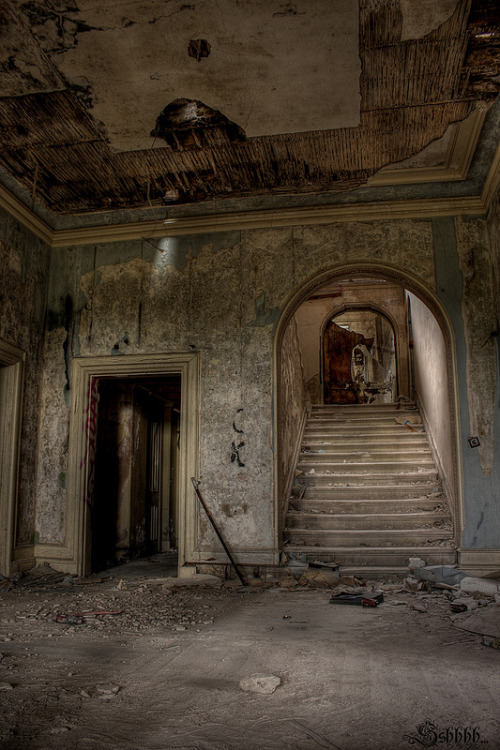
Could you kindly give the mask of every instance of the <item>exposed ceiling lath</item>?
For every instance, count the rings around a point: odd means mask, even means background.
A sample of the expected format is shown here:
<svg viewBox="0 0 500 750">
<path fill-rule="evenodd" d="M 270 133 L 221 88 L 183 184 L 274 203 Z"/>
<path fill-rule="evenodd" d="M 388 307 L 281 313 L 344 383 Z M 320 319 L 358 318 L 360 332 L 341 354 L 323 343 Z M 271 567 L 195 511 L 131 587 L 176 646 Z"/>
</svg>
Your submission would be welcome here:
<svg viewBox="0 0 500 750">
<path fill-rule="evenodd" d="M 55 0 L 36 3 L 18 3 L 0 11 L 0 19 L 16 40 L 24 35 L 15 55 L 1 57 L 4 94 L 0 96 L 0 166 L 53 211 L 62 214 L 161 205 L 165 196 L 180 203 L 235 197 L 348 191 L 358 187 L 385 165 L 399 162 L 420 151 L 443 135 L 451 123 L 463 120 L 478 107 L 495 99 L 500 87 L 500 11 L 498 2 L 459 0 L 453 13 L 443 24 L 421 38 L 401 40 L 403 19 L 400 4 L 394 0 L 361 0 L 359 21 L 360 97 L 359 126 L 246 138 L 243 123 L 234 123 L 208 103 L 189 99 L 157 102 L 156 118 L 144 131 L 145 138 L 151 134 L 151 148 L 128 151 L 114 151 L 104 125 L 95 118 L 92 87 L 81 70 L 81 84 L 69 84 L 58 64 L 61 49 L 40 54 L 39 28 L 33 22 L 33 9 L 42 5 L 46 16 L 52 6 L 55 21 L 62 17 Z M 199 68 L 217 53 L 207 40 L 190 41 L 191 63 Z M 60 35 L 61 45 L 77 45 L 79 37 L 90 30 L 75 21 L 72 37 Z M 34 92 L 34 50 L 45 83 Z M 127 97 L 127 82 L 124 78 L 122 96 Z M 15 90 L 15 81 L 25 81 L 19 91 Z M 75 19 L 79 14 L 74 10 L 65 14 Z M 243 35 L 240 54 L 246 55 Z M 120 30 L 126 40 L 128 26 Z M 105 28 L 92 33 L 108 33 Z"/>
</svg>

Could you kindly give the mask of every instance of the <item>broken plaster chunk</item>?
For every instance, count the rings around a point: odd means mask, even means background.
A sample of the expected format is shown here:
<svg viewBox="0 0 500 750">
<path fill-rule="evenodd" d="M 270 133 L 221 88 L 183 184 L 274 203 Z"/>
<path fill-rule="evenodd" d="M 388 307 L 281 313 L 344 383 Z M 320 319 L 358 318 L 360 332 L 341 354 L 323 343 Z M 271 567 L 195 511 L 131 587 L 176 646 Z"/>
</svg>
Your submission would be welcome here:
<svg viewBox="0 0 500 750">
<path fill-rule="evenodd" d="M 465 577 L 460 582 L 460 587 L 462 591 L 474 593 L 480 593 L 489 596 L 493 596 L 500 592 L 500 583 L 494 580 L 476 577 Z"/>
<path fill-rule="evenodd" d="M 281 685 L 281 679 L 274 675 L 264 675 L 255 674 L 242 678 L 239 684 L 242 691 L 251 692 L 268 695 L 274 693 L 277 688 Z"/>
<path fill-rule="evenodd" d="M 467 611 L 471 611 L 478 608 L 479 604 L 473 597 L 469 596 L 455 597 L 452 604 L 452 611 L 456 612 Z"/>
</svg>

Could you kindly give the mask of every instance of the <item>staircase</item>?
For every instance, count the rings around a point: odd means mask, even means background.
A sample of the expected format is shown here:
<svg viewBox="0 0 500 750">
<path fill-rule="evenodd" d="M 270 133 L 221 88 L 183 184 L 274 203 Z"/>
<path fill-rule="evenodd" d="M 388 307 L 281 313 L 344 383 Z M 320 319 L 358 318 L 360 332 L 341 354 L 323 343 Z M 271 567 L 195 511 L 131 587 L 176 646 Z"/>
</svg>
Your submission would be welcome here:
<svg viewBox="0 0 500 750">
<path fill-rule="evenodd" d="M 381 404 L 377 405 L 335 405 L 315 406 L 306 425 L 296 478 L 286 520 L 284 536 L 286 553 L 305 554 L 309 561 L 338 562 L 344 575 L 380 576 L 406 573 L 408 557 L 422 557 L 427 564 L 452 564 L 456 561 L 452 521 L 421 420 L 414 405 Z M 400 424 L 406 420 L 415 424 Z"/>
</svg>

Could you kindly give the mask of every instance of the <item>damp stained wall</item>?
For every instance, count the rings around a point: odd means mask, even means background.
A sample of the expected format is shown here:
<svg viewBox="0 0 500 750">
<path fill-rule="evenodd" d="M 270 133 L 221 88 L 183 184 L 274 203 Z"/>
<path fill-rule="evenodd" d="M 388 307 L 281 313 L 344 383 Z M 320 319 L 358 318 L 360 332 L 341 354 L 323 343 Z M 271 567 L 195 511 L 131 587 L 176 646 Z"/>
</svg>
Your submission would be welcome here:
<svg viewBox="0 0 500 750">
<path fill-rule="evenodd" d="M 454 324 L 456 337 L 463 336 L 460 286 L 456 287 L 454 273 L 460 275 L 456 245 L 450 259 L 440 251 L 439 222 L 404 220 L 269 229 L 105 244 L 94 247 L 75 247 L 53 251 L 45 357 L 48 378 L 40 417 L 47 430 L 39 452 L 48 480 L 39 486 L 38 523 L 45 542 L 58 542 L 61 517 L 65 515 L 66 495 L 57 478 L 67 464 L 67 449 L 58 432 L 67 430 L 72 357 L 198 350 L 201 361 L 200 469 L 206 496 L 234 552 L 251 552 L 255 558 L 277 549 L 278 537 L 275 527 L 275 437 L 273 433 L 273 389 L 279 393 L 283 382 L 273 380 L 273 343 L 281 313 L 300 288 L 321 273 L 352 263 L 383 264 L 415 277 L 431 292 L 435 289 L 435 251 L 440 254 L 442 288 L 437 291 Z M 488 516 L 489 527 L 480 523 L 474 535 L 467 530 L 464 540 L 473 547 L 498 546 L 499 518 L 484 508 L 484 495 L 498 503 L 498 480 L 495 490 L 489 478 L 475 468 L 473 480 L 465 480 L 465 506 L 471 505 L 472 519 Z M 199 555 L 209 561 L 215 544 L 212 532 L 201 522 L 199 530 Z M 460 350 L 461 375 L 459 400 L 462 413 L 468 408 L 465 370 L 467 357 L 464 345 Z M 477 397 L 482 413 L 491 408 L 487 387 L 480 387 Z M 461 258 L 467 251 L 468 240 L 478 230 L 479 222 L 469 221 L 470 231 L 462 238 Z M 469 309 L 470 296 L 481 293 L 472 285 L 464 287 L 467 299 L 463 309 Z M 452 221 L 445 225 L 447 241 L 457 242 Z M 477 375 L 481 383 L 489 382 L 488 369 L 483 378 L 481 361 Z"/>
<path fill-rule="evenodd" d="M 297 324 L 294 316 L 286 326 L 281 343 L 279 357 L 279 380 L 280 386 L 278 396 L 278 435 L 279 457 L 278 467 L 279 519 L 279 529 L 283 527 L 288 506 L 289 492 L 292 486 L 303 432 L 302 427 L 309 401 L 305 384 L 301 354 L 297 332 Z"/>
<path fill-rule="evenodd" d="M 45 394 L 44 410 L 58 404 L 60 424 L 67 424 L 73 356 L 186 351 L 196 348 L 201 360 L 200 469 L 205 492 L 234 550 L 261 552 L 276 550 L 274 450 L 273 421 L 273 341 L 276 325 L 288 300 L 311 277 L 330 268 L 352 262 L 376 261 L 410 269 L 432 289 L 434 278 L 430 222 L 409 221 L 288 228 L 117 243 L 54 250 L 50 292 L 46 358 L 54 372 L 55 388 Z M 44 486 L 40 499 L 39 521 L 44 541 L 57 541 L 56 518 L 65 511 L 66 497 L 53 474 L 51 486 Z M 44 454 L 61 472 L 59 462 L 67 461 L 67 452 L 55 433 L 47 436 Z M 213 535 L 204 524 L 199 539 L 200 554 L 210 558 L 213 548 Z M 42 509 L 57 504 L 52 521 Z"/>
<path fill-rule="evenodd" d="M 432 444 L 439 468 L 439 472 L 447 498 L 451 498 L 455 494 L 453 471 L 453 439 L 450 415 L 450 401 L 446 344 L 438 323 L 426 305 L 413 294 L 409 293 L 411 308 L 413 350 L 416 395 L 423 415 L 428 437 Z M 455 510 L 453 503 L 450 510 Z"/>
<path fill-rule="evenodd" d="M 19 548 L 35 542 L 35 500 L 37 492 L 37 452 L 43 449 L 39 431 L 39 409 L 43 367 L 43 341 L 45 322 L 47 288 L 49 276 L 49 248 L 4 211 L 0 209 L 0 338 L 18 348 L 25 354 L 24 375 L 24 388 L 22 414 L 17 520 L 15 542 Z M 53 523 L 57 524 L 57 519 L 53 517 Z M 61 481 L 56 475 L 56 482 Z"/>
<path fill-rule="evenodd" d="M 433 219 L 433 229 L 436 264 L 436 285 L 437 293 L 449 316 L 453 329 L 456 354 L 463 490 L 463 516 L 462 549 L 498 549 L 500 545 L 500 465 L 498 458 L 498 447 L 500 438 L 499 407 L 495 394 L 497 379 L 497 367 L 494 345 L 487 342 L 495 317 L 492 287 L 492 270 L 490 260 L 490 236 L 484 219 L 450 218 Z M 479 437 L 481 445 L 475 448 L 469 446 L 468 437 Z"/>
</svg>

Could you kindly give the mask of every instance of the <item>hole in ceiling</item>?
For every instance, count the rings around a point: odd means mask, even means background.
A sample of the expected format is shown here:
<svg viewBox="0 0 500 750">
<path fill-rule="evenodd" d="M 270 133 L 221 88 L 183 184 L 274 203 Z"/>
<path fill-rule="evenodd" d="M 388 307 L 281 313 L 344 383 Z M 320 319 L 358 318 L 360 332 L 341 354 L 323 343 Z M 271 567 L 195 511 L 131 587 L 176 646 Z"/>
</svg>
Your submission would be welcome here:
<svg viewBox="0 0 500 750">
<path fill-rule="evenodd" d="M 245 140 L 245 134 L 242 128 L 227 118 L 218 110 L 212 109 L 200 101 L 183 98 L 179 98 L 167 105 L 156 120 L 156 126 L 151 132 L 151 137 L 164 139 L 174 150 L 181 150 L 199 148 L 209 145 L 214 145 L 219 140 L 240 141 Z"/>
<path fill-rule="evenodd" d="M 188 46 L 188 55 L 193 58 L 200 62 L 201 58 L 205 58 L 208 57 L 211 51 L 211 46 L 209 42 L 205 39 L 196 39 L 194 40 L 190 40 Z"/>
</svg>

